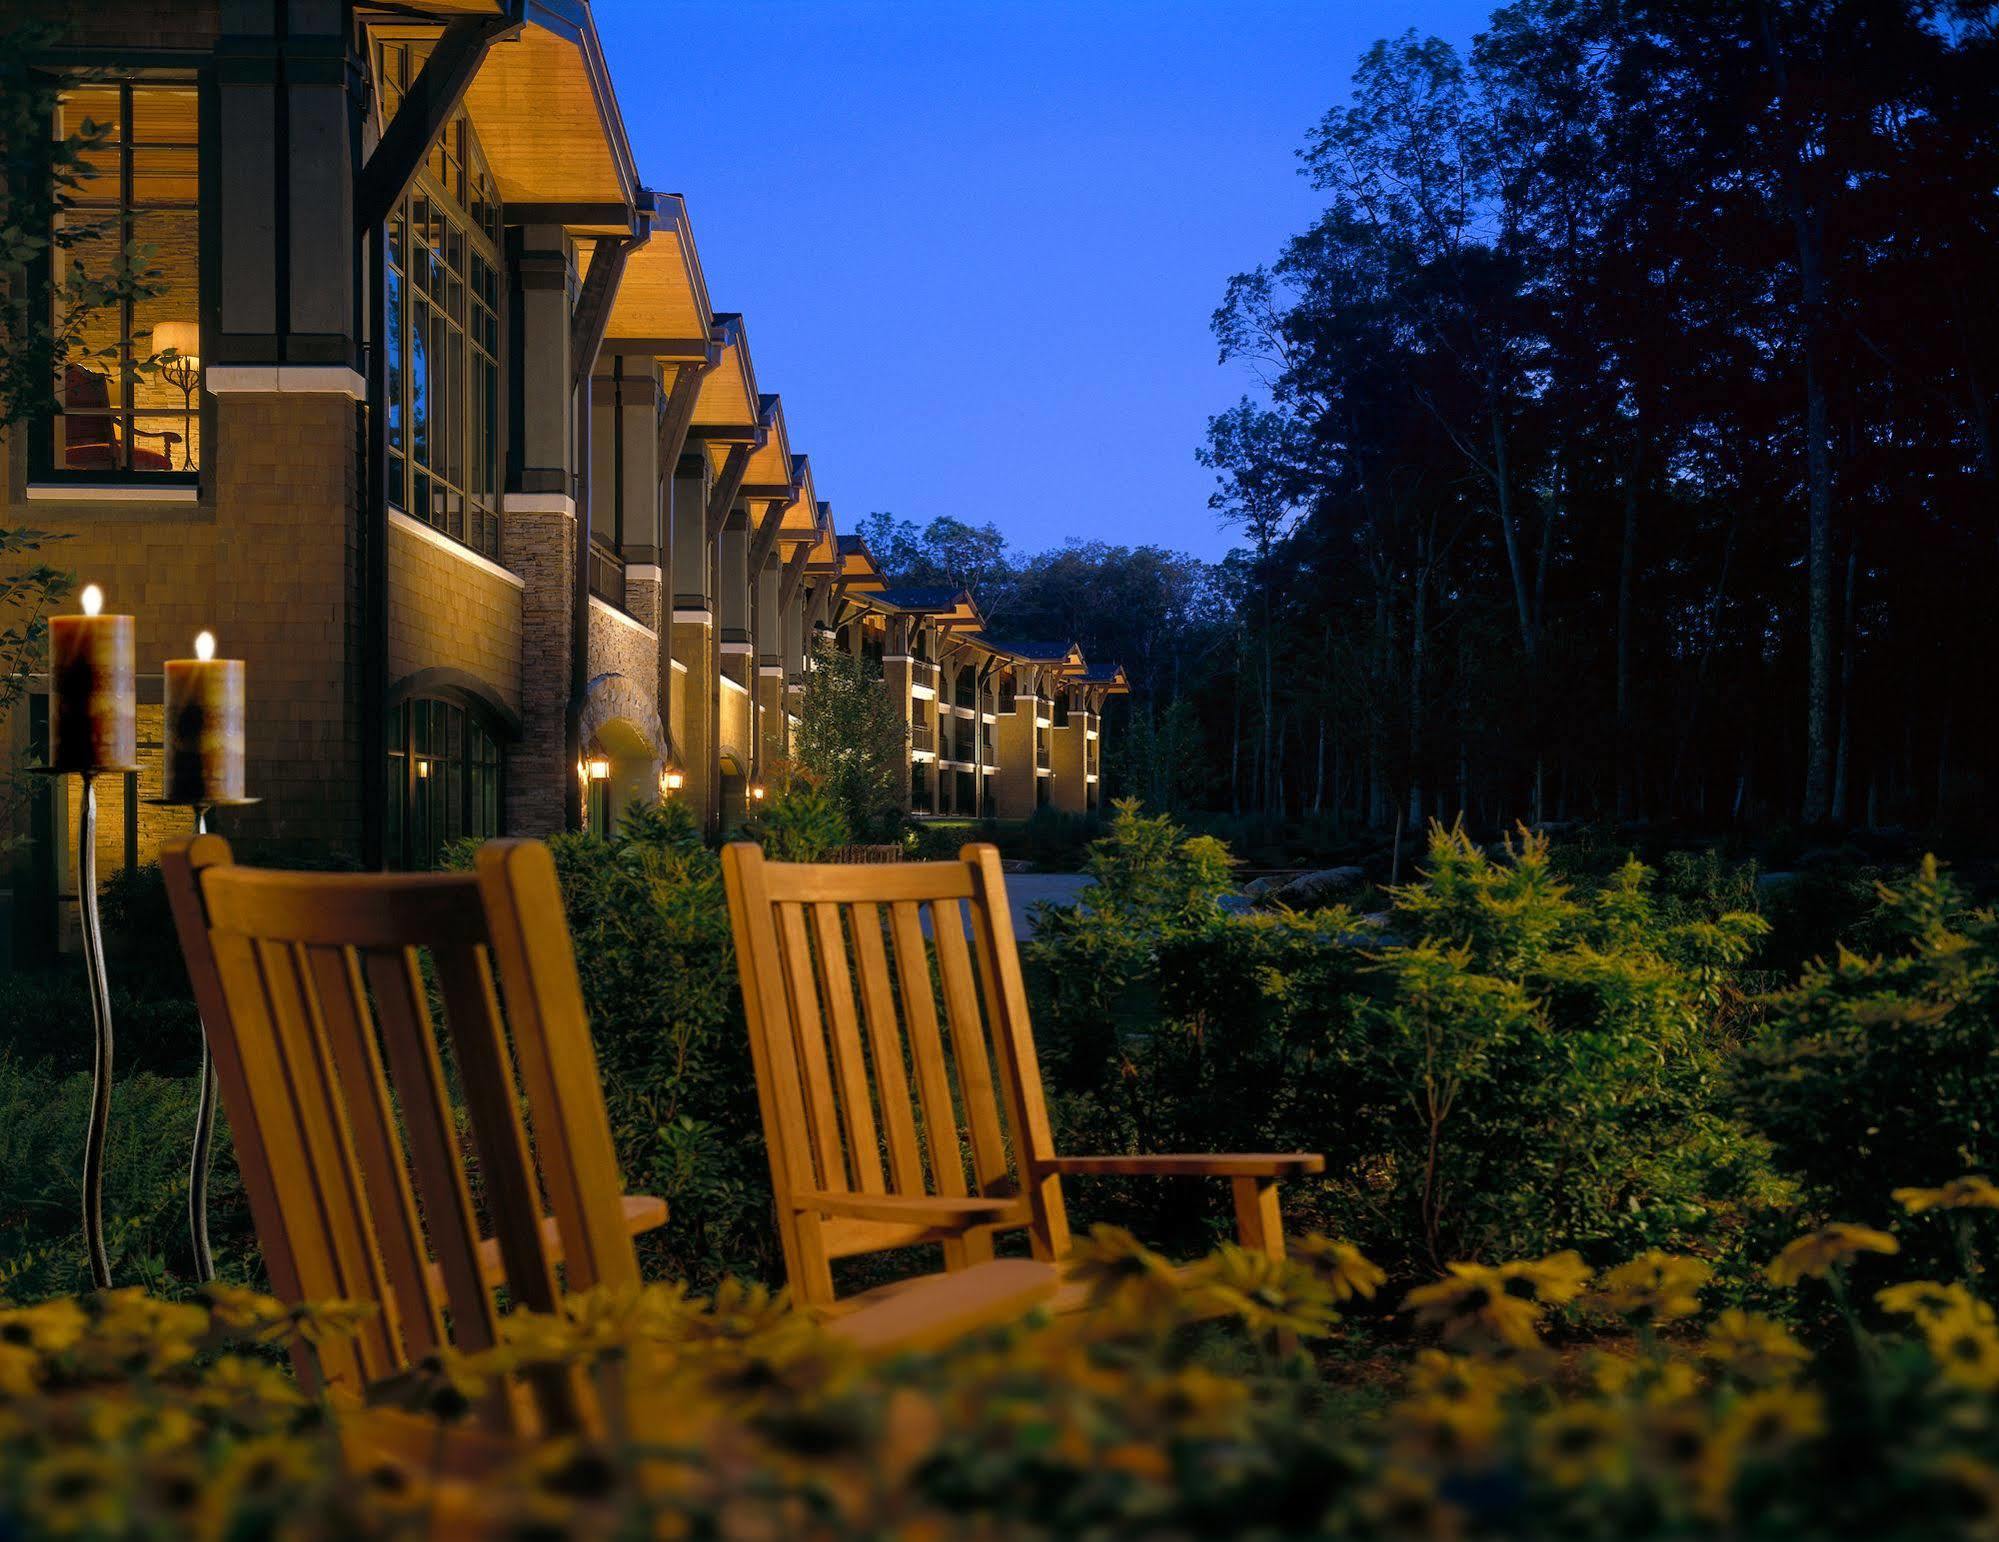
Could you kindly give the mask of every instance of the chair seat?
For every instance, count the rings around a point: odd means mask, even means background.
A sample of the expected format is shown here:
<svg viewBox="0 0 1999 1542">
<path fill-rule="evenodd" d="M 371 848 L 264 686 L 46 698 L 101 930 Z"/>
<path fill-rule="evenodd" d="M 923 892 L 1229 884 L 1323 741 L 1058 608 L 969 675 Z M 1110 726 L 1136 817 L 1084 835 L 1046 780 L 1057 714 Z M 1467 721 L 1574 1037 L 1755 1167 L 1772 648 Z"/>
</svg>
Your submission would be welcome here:
<svg viewBox="0 0 1999 1542">
<path fill-rule="evenodd" d="M 998 1259 L 949 1274 L 929 1274 L 893 1282 L 845 1298 L 817 1311 L 835 1334 L 865 1350 L 877 1352 L 936 1349 L 970 1332 L 1017 1320 L 1035 1307 L 1054 1301 L 1062 1285 L 1055 1265 L 1026 1259 Z"/>
<path fill-rule="evenodd" d="M 621 1198 L 621 1207 L 627 1235 L 636 1236 L 665 1224 L 669 1209 L 664 1199 L 642 1195 L 626 1195 Z M 489 1284 L 500 1284 L 506 1280 L 506 1270 L 496 1238 L 489 1237 L 481 1240 L 476 1251 L 482 1279 Z M 555 1216 L 545 1216 L 541 1223 L 542 1238 L 550 1250 L 552 1261 L 561 1261 L 562 1251 L 558 1223 Z M 438 1264 L 432 1262 L 425 1266 L 433 1288 L 443 1290 L 443 1277 Z"/>
</svg>

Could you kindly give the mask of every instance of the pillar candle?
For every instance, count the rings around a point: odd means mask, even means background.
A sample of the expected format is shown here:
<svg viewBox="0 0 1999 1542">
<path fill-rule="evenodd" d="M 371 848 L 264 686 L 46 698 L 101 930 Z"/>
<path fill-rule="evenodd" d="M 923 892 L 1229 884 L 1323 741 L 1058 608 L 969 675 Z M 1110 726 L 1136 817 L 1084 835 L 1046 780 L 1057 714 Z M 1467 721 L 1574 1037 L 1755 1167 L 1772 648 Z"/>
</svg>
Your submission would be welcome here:
<svg viewBox="0 0 1999 1542">
<path fill-rule="evenodd" d="M 162 801 L 194 805 L 240 801 L 244 796 L 245 713 L 244 664 L 241 659 L 215 659 L 213 635 L 203 631 L 196 641 L 197 658 L 167 660 L 164 664 L 164 751 L 165 787 Z"/>
<path fill-rule="evenodd" d="M 91 584 L 82 593 L 83 614 L 53 616 L 50 621 L 52 690 L 50 766 L 61 772 L 120 772 L 135 769 L 137 759 L 133 616 L 97 614 L 102 602 L 101 590 Z"/>
</svg>

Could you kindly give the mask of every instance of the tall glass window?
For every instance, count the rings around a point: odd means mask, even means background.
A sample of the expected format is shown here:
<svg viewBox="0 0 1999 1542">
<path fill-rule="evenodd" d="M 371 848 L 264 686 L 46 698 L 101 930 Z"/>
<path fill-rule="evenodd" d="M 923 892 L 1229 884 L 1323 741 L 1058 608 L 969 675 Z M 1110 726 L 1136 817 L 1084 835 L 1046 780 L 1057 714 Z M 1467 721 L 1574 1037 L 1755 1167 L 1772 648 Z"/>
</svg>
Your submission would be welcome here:
<svg viewBox="0 0 1999 1542">
<path fill-rule="evenodd" d="M 453 701 L 416 697 L 391 709 L 387 728 L 388 822 L 386 846 L 391 864 L 406 869 L 435 868 L 449 844 L 465 837 L 486 839 L 499 833 L 501 754 L 496 740 L 472 713 Z"/>
<path fill-rule="evenodd" d="M 467 118 L 461 114 L 442 133 L 410 193 L 391 215 L 388 228 L 387 320 L 388 484 L 391 501 L 490 558 L 499 555 L 500 430 L 500 208 L 498 190 Z M 385 122 L 390 118 L 421 66 L 428 44 L 412 42 L 379 42 L 376 62 Z"/>
<path fill-rule="evenodd" d="M 61 409 L 51 420 L 48 470 L 101 475 L 191 473 L 200 467 L 199 358 L 198 103 L 195 85 L 147 81 L 95 82 L 62 93 L 53 132 L 65 138 L 95 124 L 102 136 L 69 208 L 58 215 L 47 268 L 54 322 L 73 329 L 56 388 Z M 129 254 L 150 296 L 77 312 L 67 297 L 78 272 L 109 278 Z"/>
</svg>

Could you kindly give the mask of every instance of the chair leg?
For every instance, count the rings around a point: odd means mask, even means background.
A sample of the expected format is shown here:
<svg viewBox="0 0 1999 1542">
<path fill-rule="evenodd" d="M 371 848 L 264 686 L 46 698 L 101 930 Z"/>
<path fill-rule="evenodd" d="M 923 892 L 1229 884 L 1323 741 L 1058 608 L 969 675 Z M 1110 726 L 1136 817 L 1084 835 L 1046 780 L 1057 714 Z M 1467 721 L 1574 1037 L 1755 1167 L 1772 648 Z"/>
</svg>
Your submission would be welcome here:
<svg viewBox="0 0 1999 1542">
<path fill-rule="evenodd" d="M 1277 1180 L 1260 1177 L 1235 1177 L 1232 1182 L 1239 1240 L 1244 1249 L 1281 1259 L 1286 1256 Z"/>
<path fill-rule="evenodd" d="M 941 1245 L 946 1272 L 957 1272 L 980 1263 L 989 1262 L 994 1258 L 994 1244 L 991 1229 L 977 1229 L 954 1238 L 944 1240 Z"/>
</svg>

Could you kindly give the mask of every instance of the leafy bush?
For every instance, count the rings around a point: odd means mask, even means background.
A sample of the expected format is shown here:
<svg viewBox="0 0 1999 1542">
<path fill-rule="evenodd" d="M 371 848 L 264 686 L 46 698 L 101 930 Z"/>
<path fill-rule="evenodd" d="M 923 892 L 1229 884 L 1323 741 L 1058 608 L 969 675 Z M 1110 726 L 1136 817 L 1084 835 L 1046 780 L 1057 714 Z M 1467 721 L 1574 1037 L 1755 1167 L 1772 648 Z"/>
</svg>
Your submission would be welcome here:
<svg viewBox="0 0 1999 1542">
<path fill-rule="evenodd" d="M 788 767 L 773 775 L 766 799 L 743 825 L 743 834 L 758 843 L 770 859 L 791 862 L 815 862 L 852 837 L 848 818 L 818 777 L 800 767 Z"/>
<path fill-rule="evenodd" d="M 1879 889 L 1880 909 L 1869 929 L 1882 939 L 1882 951 L 1864 954 L 1844 949 L 1809 966 L 1798 985 L 1770 999 L 1766 1034 L 1743 1055 L 1735 1085 L 1747 1118 L 1770 1139 L 1779 1157 L 1830 1211 L 1877 1216 L 1888 1187 L 1920 1183 L 1936 1171 L 1989 1170 L 1999 1159 L 1999 921 L 1990 910 L 1969 908 L 1960 887 L 1931 857 L 1906 884 Z"/>
<path fill-rule="evenodd" d="M 81 1234 L 82 1150 L 92 1085 L 90 1075 L 61 1073 L 47 1062 L 27 1063 L 0 1055 L 0 1299 L 28 1300 L 88 1286 L 88 1271 Z M 143 1281 L 156 1290 L 183 1290 L 191 1272 L 185 1206 L 198 1083 L 194 1079 L 125 1072 L 114 1081 L 105 1170 L 107 1246 L 116 1277 Z M 219 1272 L 226 1278 L 248 1283 L 259 1277 L 248 1211 L 240 1189 L 225 1122 L 219 1119 L 211 1172 L 210 1234 Z"/>
<path fill-rule="evenodd" d="M 1032 950 L 1045 1057 L 1060 1079 L 1058 1107 L 1070 1149 L 1103 1149 L 1104 1140 L 1159 1149 L 1308 1149 L 1328 1154 L 1329 1178 L 1296 1194 L 1299 1210 L 1375 1249 L 1395 1265 L 1573 1245 L 1598 1258 L 1657 1243 L 1714 1236 L 1738 1205 L 1773 1192 L 1758 1143 L 1710 1105 L 1723 1064 L 1730 983 L 1763 927 L 1747 913 L 1668 923 L 1657 913 L 1647 870 L 1630 861 L 1594 892 L 1572 893 L 1551 869 L 1545 841 L 1529 835 L 1497 861 L 1456 831 L 1433 830 L 1426 874 L 1399 890 L 1380 932 L 1342 907 L 1304 916 L 1221 917 L 1205 884 L 1222 870 L 1213 852 L 1196 858 L 1192 883 L 1170 823 L 1125 815 L 1091 858 L 1102 891 L 1071 912 L 1045 911 Z M 1123 1215 L 1151 1231 L 1171 1218 L 1159 1197 Z"/>
<path fill-rule="evenodd" d="M 883 687 L 881 665 L 863 656 L 850 656 L 823 638 L 815 647 L 811 668 L 806 674 L 797 735 L 798 763 L 815 776 L 843 815 L 856 840 L 892 839 L 901 819 L 904 755 L 909 735 L 899 707 Z"/>
</svg>

